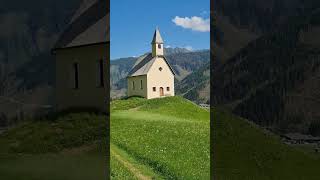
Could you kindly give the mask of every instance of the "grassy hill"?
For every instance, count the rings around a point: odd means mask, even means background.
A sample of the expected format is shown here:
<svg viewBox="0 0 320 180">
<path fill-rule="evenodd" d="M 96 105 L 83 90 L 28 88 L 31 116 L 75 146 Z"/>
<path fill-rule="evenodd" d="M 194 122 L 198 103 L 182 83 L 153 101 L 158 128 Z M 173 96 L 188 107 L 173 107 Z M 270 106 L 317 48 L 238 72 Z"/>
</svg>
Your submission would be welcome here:
<svg viewBox="0 0 320 180">
<path fill-rule="evenodd" d="M 116 152 L 111 157 L 111 165 L 112 178 L 117 179 L 137 178 L 139 176 L 151 177 L 159 179 L 195 179 L 193 178 L 205 179 L 209 178 L 210 155 L 209 142 L 209 112 L 180 97 L 169 97 L 159 99 L 147 100 L 140 98 L 132 98 L 125 100 L 119 100 L 111 102 L 111 151 Z"/>
<path fill-rule="evenodd" d="M 130 98 L 126 100 L 119 100 L 111 102 L 111 179 L 141 179 L 145 178 L 166 179 L 209 179 L 210 158 L 209 139 L 210 130 L 209 112 L 180 97 L 169 97 L 158 99 L 148 100 L 140 98 Z M 51 180 L 64 179 L 105 179 L 106 166 L 105 162 L 106 150 L 106 125 L 105 116 L 86 113 L 75 113 L 48 120 L 44 119 L 25 123 L 11 129 L 0 135 L 0 169 L 1 179 L 24 179 L 28 180 L 47 179 Z M 318 179 L 318 168 L 320 164 L 320 155 L 297 147 L 290 147 L 282 143 L 279 137 L 270 133 L 265 133 L 261 129 L 245 120 L 221 109 L 212 109 L 212 113 L 214 122 L 212 131 L 214 136 L 214 174 L 217 179 L 260 179 L 264 180 L 279 179 Z"/>
<path fill-rule="evenodd" d="M 34 180 L 47 179 L 51 180 L 70 179 L 105 179 L 106 165 L 105 161 L 106 159 L 106 120 L 104 115 L 98 115 L 87 113 L 68 114 L 51 120 L 43 120 L 27 122 L 11 129 L 0 135 L 0 169 L 1 179 L 16 180 L 22 179 L 25 180 Z"/>
<path fill-rule="evenodd" d="M 209 160 L 210 156 L 209 149 L 209 112 L 180 97 L 165 98 L 149 100 L 138 98 L 130 98 L 126 100 L 113 101 L 111 105 L 111 151 L 115 152 L 111 157 L 111 178 L 116 179 L 139 179 L 139 176 L 160 179 L 209 179 Z M 213 142 L 214 146 L 213 155 L 215 172 L 213 172 L 216 179 L 236 180 L 241 179 L 260 179 L 264 180 L 281 179 L 318 179 L 318 168 L 320 164 L 320 155 L 299 147 L 285 145 L 278 136 L 264 130 L 245 119 L 238 117 L 227 111 L 218 109 L 212 109 L 212 113 L 214 122 L 212 131 L 214 136 Z"/>
<path fill-rule="evenodd" d="M 290 147 L 282 143 L 279 137 L 269 133 L 264 133 L 261 129 L 250 123 L 246 120 L 233 115 L 228 112 L 217 110 L 213 110 L 214 117 L 215 117 L 213 133 L 214 133 L 214 154 L 215 179 L 226 179 L 230 180 L 247 179 L 258 179 L 262 180 L 283 179 L 297 180 L 304 179 L 314 180 L 319 179 L 319 173 L 318 168 L 320 165 L 320 155 L 315 153 L 309 152 L 296 147 Z"/>
</svg>

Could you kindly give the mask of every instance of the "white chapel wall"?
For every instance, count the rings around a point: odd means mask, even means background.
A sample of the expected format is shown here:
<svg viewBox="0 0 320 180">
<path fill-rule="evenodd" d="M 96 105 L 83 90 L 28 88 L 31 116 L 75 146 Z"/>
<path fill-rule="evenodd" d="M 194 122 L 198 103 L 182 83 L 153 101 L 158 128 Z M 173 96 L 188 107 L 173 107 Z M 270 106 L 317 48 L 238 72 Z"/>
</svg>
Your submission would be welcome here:
<svg viewBox="0 0 320 180">
<path fill-rule="evenodd" d="M 171 71 L 169 67 L 165 61 L 162 57 L 158 57 L 155 61 L 148 73 L 147 77 L 148 79 L 148 99 L 161 97 L 160 96 L 160 87 L 163 87 L 165 96 L 174 96 L 174 76 Z M 156 87 L 156 91 L 153 91 L 153 87 Z M 160 71 L 159 69 L 161 66 L 162 70 Z M 169 91 L 167 91 L 167 87 L 169 87 Z"/>
</svg>

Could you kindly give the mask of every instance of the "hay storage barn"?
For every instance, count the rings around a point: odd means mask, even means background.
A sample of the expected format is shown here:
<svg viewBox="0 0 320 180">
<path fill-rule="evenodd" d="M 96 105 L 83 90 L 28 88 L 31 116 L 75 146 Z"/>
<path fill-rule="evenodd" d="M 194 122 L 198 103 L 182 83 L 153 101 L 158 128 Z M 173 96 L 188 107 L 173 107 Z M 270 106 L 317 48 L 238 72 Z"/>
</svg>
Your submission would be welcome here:
<svg viewBox="0 0 320 180">
<path fill-rule="evenodd" d="M 84 6 L 79 10 L 76 13 L 69 24 L 69 27 L 64 31 L 54 47 L 53 52 L 55 56 L 56 68 L 55 84 L 56 110 L 58 111 L 70 109 L 90 108 L 105 112 L 107 107 L 108 87 L 107 80 L 109 72 L 107 63 L 109 63 L 109 48 L 110 44 L 109 37 L 109 12 L 106 1 L 97 0 L 90 4 L 91 5 Z"/>
<path fill-rule="evenodd" d="M 134 65 L 127 78 L 128 96 L 139 96 L 144 97 L 148 99 L 157 98 L 168 96 L 174 96 L 174 76 L 175 74 L 172 68 L 169 64 L 164 55 L 164 49 L 163 42 L 162 38 L 158 29 L 156 29 L 154 33 L 153 39 L 151 43 L 152 48 L 152 52 L 144 55 L 139 58 Z"/>
</svg>

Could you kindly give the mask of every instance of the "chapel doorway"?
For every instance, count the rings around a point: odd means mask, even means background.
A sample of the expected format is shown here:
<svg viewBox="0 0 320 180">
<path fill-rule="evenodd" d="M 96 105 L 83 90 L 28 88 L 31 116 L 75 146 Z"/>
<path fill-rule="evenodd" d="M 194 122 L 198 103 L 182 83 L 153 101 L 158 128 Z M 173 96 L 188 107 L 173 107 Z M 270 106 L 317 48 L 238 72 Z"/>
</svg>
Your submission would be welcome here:
<svg viewBox="0 0 320 180">
<path fill-rule="evenodd" d="M 160 96 L 164 96 L 164 91 L 163 87 L 160 87 Z"/>
</svg>

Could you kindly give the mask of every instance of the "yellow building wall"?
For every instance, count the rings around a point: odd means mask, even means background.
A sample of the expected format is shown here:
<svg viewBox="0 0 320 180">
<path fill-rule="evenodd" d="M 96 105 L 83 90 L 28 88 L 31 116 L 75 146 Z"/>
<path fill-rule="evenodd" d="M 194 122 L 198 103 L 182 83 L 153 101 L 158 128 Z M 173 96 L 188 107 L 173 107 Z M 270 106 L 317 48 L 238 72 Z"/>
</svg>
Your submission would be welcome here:
<svg viewBox="0 0 320 180">
<path fill-rule="evenodd" d="M 56 91 L 55 95 L 56 99 L 56 107 L 57 111 L 73 108 L 95 108 L 106 113 L 107 109 L 107 97 L 108 93 L 107 88 L 109 85 L 107 80 L 109 73 L 108 65 L 109 63 L 109 44 L 96 44 L 98 45 L 85 46 L 81 47 L 57 50 L 56 53 L 56 68 L 55 85 Z M 77 62 L 79 65 L 79 88 L 74 90 L 71 79 L 72 69 L 73 63 Z M 98 68 L 97 64 L 100 59 L 104 60 L 103 61 L 104 79 L 104 87 L 98 87 L 97 80 L 98 76 L 97 74 Z"/>
<path fill-rule="evenodd" d="M 139 96 L 147 98 L 147 76 L 145 75 L 142 76 L 128 77 L 127 82 L 128 96 Z M 133 81 L 135 85 L 135 88 L 133 88 Z M 141 80 L 142 82 L 142 88 L 141 85 Z"/>
<path fill-rule="evenodd" d="M 160 87 L 163 87 L 164 91 L 164 96 L 173 96 L 175 95 L 174 84 L 174 76 L 169 67 L 165 61 L 163 57 L 157 57 L 157 58 L 150 69 L 147 75 L 147 82 L 148 80 L 147 89 L 148 89 L 147 96 L 148 99 L 157 98 L 161 97 L 160 96 Z M 154 92 L 152 87 L 156 87 L 156 91 Z M 171 88 L 169 89 L 171 90 L 167 91 L 167 87 Z M 159 69 L 161 66 L 162 70 L 160 71 Z"/>
</svg>

